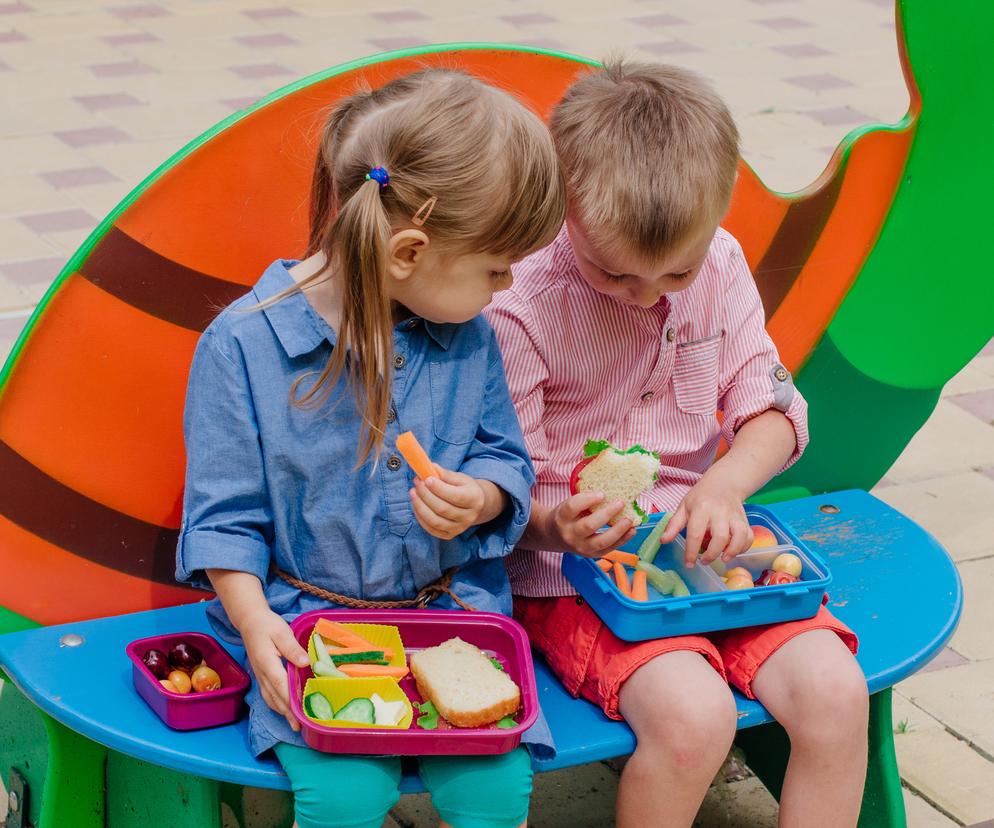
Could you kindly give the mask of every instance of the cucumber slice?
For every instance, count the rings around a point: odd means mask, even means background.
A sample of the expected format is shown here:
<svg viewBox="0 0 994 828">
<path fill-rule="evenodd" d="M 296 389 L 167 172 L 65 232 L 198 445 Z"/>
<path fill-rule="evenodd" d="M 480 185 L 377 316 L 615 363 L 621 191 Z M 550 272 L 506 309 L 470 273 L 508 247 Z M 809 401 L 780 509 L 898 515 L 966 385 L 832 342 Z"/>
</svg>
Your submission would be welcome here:
<svg viewBox="0 0 994 828">
<path fill-rule="evenodd" d="M 337 711 L 334 716 L 336 720 L 360 723 L 375 724 L 375 711 L 374 706 L 371 700 L 367 698 L 357 698 L 350 701 Z"/>
<path fill-rule="evenodd" d="M 318 659 L 328 664 L 333 664 L 333 663 L 326 646 L 321 636 L 316 633 L 312 633 L 312 639 Z"/>
<path fill-rule="evenodd" d="M 342 678 L 348 678 L 347 674 L 339 670 L 333 663 L 324 661 L 319 659 L 312 666 L 312 670 L 315 675 L 320 676 Z"/>
<path fill-rule="evenodd" d="M 365 651 L 367 652 L 341 654 L 331 653 L 330 658 L 336 665 L 347 663 L 363 663 L 381 665 L 386 665 L 389 663 L 385 658 L 385 651 Z"/>
<path fill-rule="evenodd" d="M 664 531 L 671 517 L 670 513 L 666 513 L 658 522 L 640 546 L 637 553 L 639 558 L 644 561 L 651 564 L 655 558 L 659 550 L 660 546 L 659 540 Z"/>
<path fill-rule="evenodd" d="M 329 720 L 333 718 L 333 709 L 331 704 L 325 696 L 319 692 L 314 692 L 303 697 L 303 704 L 305 712 L 310 718 L 321 720 Z"/>
</svg>

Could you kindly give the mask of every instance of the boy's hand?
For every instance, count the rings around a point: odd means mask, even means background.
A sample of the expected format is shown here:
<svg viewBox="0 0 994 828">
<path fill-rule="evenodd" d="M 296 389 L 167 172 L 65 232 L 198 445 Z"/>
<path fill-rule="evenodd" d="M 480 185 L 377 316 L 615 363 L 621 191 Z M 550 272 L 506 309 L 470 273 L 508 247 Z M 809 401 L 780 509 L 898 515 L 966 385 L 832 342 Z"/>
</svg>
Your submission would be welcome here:
<svg viewBox="0 0 994 828">
<path fill-rule="evenodd" d="M 720 556 L 727 562 L 750 547 L 754 539 L 745 514 L 740 493 L 724 483 L 719 477 L 709 478 L 706 474 L 687 494 L 675 512 L 661 538 L 661 543 L 669 543 L 686 527 L 685 565 L 691 569 L 700 551 L 702 564 L 709 564 Z M 702 543 L 708 538 L 706 548 L 702 549 Z"/>
<path fill-rule="evenodd" d="M 460 534 L 470 527 L 487 522 L 501 513 L 507 505 L 507 495 L 490 481 L 476 479 L 462 473 L 439 468 L 438 477 L 432 477 L 425 481 L 415 477 L 415 485 L 410 494 L 416 519 L 427 532 L 437 538 L 448 540 Z"/>
<path fill-rule="evenodd" d="M 547 532 L 551 538 L 557 541 L 556 548 L 575 552 L 582 555 L 595 558 L 623 544 L 634 536 L 631 520 L 626 517 L 602 533 L 596 532 L 622 511 L 624 504 L 621 500 L 605 503 L 603 492 L 582 492 L 569 498 L 550 510 L 547 517 L 548 525 Z"/>
<path fill-rule="evenodd" d="M 281 657 L 291 661 L 301 668 L 309 665 L 308 655 L 295 638 L 287 622 L 269 609 L 253 615 L 240 629 L 248 659 L 258 681 L 263 699 L 269 707 L 286 718 L 293 731 L 300 731 L 300 726 L 290 708 L 287 673 Z"/>
</svg>

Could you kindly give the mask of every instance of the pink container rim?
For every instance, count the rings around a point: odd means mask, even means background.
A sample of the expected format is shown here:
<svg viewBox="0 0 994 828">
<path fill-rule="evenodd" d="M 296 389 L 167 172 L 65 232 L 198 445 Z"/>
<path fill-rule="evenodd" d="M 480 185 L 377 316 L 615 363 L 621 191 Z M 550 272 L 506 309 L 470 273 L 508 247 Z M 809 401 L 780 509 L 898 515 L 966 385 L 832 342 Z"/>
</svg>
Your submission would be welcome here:
<svg viewBox="0 0 994 828">
<path fill-rule="evenodd" d="M 130 642 L 125 648 L 130 659 L 147 677 L 156 691 L 173 703 L 186 704 L 195 704 L 207 698 L 214 699 L 221 699 L 237 695 L 243 695 L 249 688 L 250 680 L 246 672 L 218 641 L 214 637 L 204 633 L 179 631 L 174 633 L 168 633 L 147 637 Z M 238 679 L 234 684 L 228 684 L 220 689 L 209 693 L 193 693 L 183 694 L 167 692 L 161 685 L 159 680 L 143 662 L 141 653 L 145 649 L 161 643 L 164 639 L 181 639 L 203 643 L 207 641 L 212 649 L 217 650 L 221 657 L 227 660 L 232 668 L 237 671 Z"/>
<path fill-rule="evenodd" d="M 478 738 L 483 734 L 492 735 L 495 739 L 520 741 L 521 735 L 537 722 L 539 714 L 538 693 L 529 639 L 524 629 L 512 618 L 496 613 L 454 610 L 359 610 L 330 608 L 314 610 L 302 614 L 291 622 L 291 629 L 299 642 L 302 632 L 309 631 L 320 617 L 330 617 L 342 623 L 363 623 L 399 626 L 403 638 L 405 622 L 452 628 L 452 636 L 459 635 L 459 628 L 474 627 L 497 627 L 512 639 L 519 665 L 522 715 L 521 721 L 512 728 L 454 728 L 450 730 L 428 731 L 411 728 L 407 730 L 368 728 L 360 730 L 330 727 L 313 722 L 304 713 L 301 699 L 303 684 L 300 669 L 288 662 L 288 670 L 291 710 L 302 726 L 320 734 L 346 734 L 366 741 L 365 737 L 388 738 L 392 741 L 423 741 L 430 739 L 458 740 L 461 736 Z"/>
</svg>

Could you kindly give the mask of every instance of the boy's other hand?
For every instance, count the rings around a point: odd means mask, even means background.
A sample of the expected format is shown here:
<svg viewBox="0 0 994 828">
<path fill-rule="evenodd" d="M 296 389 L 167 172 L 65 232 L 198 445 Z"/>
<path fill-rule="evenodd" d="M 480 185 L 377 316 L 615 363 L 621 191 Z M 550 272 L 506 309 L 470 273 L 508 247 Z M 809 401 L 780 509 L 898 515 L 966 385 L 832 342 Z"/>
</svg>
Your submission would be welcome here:
<svg viewBox="0 0 994 828">
<path fill-rule="evenodd" d="M 276 712 L 284 716 L 292 729 L 299 732 L 300 726 L 290 708 L 287 672 L 282 657 L 302 668 L 309 665 L 308 653 L 300 646 L 286 621 L 274 612 L 257 613 L 250 621 L 242 625 L 241 632 L 247 656 L 260 687 L 261 695 L 268 706 Z"/>
<path fill-rule="evenodd" d="M 625 518 L 601 533 L 596 532 L 620 513 L 624 507 L 623 501 L 604 502 L 604 494 L 599 492 L 582 492 L 567 499 L 548 512 L 549 534 L 559 541 L 559 548 L 590 557 L 598 557 L 630 540 L 635 533 L 630 519 Z"/>
<path fill-rule="evenodd" d="M 748 523 L 740 494 L 717 478 L 709 478 L 706 474 L 687 494 L 675 512 L 661 538 L 661 543 L 669 543 L 686 527 L 685 566 L 690 569 L 699 556 L 702 564 L 709 564 L 720 556 L 726 562 L 748 549 L 753 542 L 753 535 Z"/>
<path fill-rule="evenodd" d="M 419 523 L 430 535 L 445 540 L 453 538 L 469 528 L 492 519 L 504 509 L 508 497 L 497 487 L 489 481 L 482 481 L 460 472 L 439 468 L 437 477 L 432 477 L 425 481 L 415 477 L 415 485 L 410 493 L 414 514 Z"/>
</svg>

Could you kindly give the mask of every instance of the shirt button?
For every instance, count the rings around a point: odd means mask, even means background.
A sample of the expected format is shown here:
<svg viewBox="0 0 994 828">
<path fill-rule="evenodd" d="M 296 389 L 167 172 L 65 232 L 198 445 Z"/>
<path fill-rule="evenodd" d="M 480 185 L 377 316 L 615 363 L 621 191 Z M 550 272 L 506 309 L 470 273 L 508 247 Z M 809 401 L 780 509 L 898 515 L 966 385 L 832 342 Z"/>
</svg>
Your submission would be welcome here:
<svg viewBox="0 0 994 828">
<path fill-rule="evenodd" d="M 784 367 L 778 367 L 775 372 L 775 376 L 778 381 L 782 382 L 786 381 L 788 377 L 788 373 Z"/>
<path fill-rule="evenodd" d="M 387 461 L 387 465 L 388 469 L 392 471 L 396 471 L 401 468 L 402 462 L 400 458 L 395 455 L 391 455 Z"/>
<path fill-rule="evenodd" d="M 641 395 L 641 400 L 644 402 L 648 402 L 652 400 L 654 396 L 654 392 L 649 391 Z"/>
<path fill-rule="evenodd" d="M 407 330 L 412 330 L 416 327 L 417 323 L 417 320 L 413 320 L 408 321 L 405 326 Z"/>
<path fill-rule="evenodd" d="M 577 596 L 575 600 L 576 605 L 579 606 L 583 606 L 584 604 L 584 599 L 581 597 Z"/>
<path fill-rule="evenodd" d="M 399 354 L 394 357 L 394 367 L 397 369 L 401 369 L 406 365 L 406 359 L 403 355 Z"/>
<path fill-rule="evenodd" d="M 672 343 L 675 339 L 675 331 L 673 328 L 669 328 L 666 332 L 666 337 L 667 341 Z"/>
<path fill-rule="evenodd" d="M 391 408 L 387 411 L 386 420 L 387 424 L 391 424 L 396 421 L 397 417 L 395 410 Z"/>
</svg>

